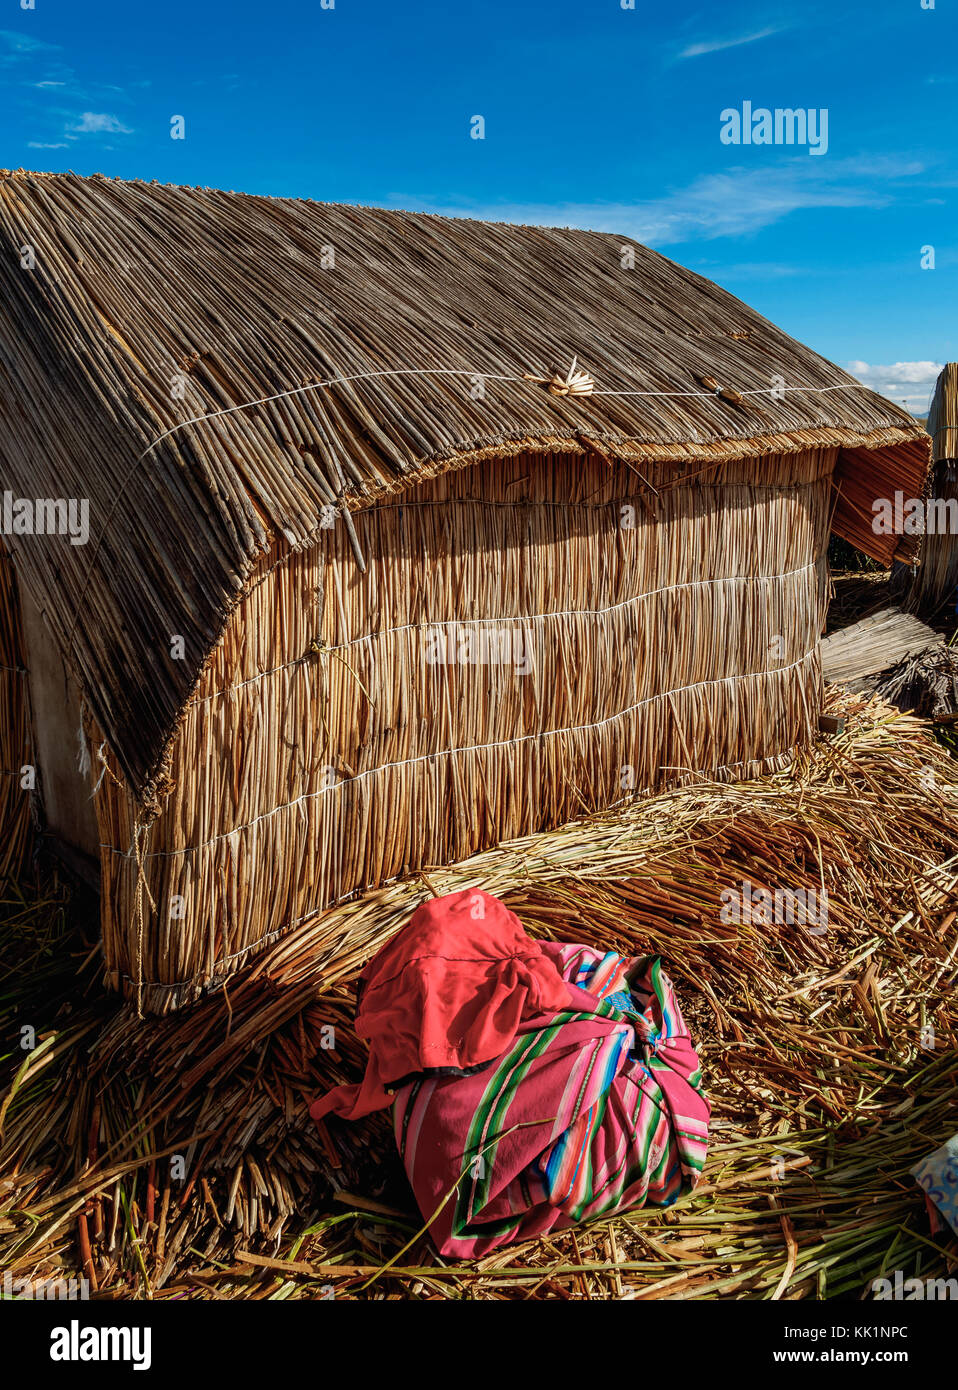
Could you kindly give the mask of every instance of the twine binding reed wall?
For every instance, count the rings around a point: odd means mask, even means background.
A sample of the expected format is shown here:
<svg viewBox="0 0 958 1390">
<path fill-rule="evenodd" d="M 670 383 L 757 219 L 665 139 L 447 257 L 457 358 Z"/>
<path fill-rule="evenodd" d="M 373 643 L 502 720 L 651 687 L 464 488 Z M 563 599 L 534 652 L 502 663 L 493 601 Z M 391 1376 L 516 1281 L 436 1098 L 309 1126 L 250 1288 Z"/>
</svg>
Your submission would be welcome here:
<svg viewBox="0 0 958 1390">
<path fill-rule="evenodd" d="M 174 1006 L 226 975 L 291 924 L 355 892 L 620 801 L 625 796 L 726 766 L 740 776 L 781 766 L 815 729 L 820 681 L 817 650 L 825 588 L 824 553 L 835 450 L 726 464 L 676 487 L 671 464 L 649 469 L 659 494 L 650 515 L 629 467 L 563 455 L 527 456 L 443 476 L 354 517 L 370 570 L 360 579 L 341 527 L 282 565 L 264 557 L 265 578 L 242 602 L 181 724 L 161 813 L 149 825 L 149 845 L 128 790 L 104 779 L 95 798 L 103 845 L 104 949 L 114 979 L 151 1011 Z M 528 631 L 534 666 L 526 676 L 505 664 L 430 665 L 423 657 L 423 631 L 460 622 L 498 634 Z M 622 504 L 634 506 L 634 531 L 621 527 Z M 634 787 L 622 787 L 622 766 L 634 769 Z M 186 915 L 171 918 L 168 905 L 178 897 Z"/>
</svg>

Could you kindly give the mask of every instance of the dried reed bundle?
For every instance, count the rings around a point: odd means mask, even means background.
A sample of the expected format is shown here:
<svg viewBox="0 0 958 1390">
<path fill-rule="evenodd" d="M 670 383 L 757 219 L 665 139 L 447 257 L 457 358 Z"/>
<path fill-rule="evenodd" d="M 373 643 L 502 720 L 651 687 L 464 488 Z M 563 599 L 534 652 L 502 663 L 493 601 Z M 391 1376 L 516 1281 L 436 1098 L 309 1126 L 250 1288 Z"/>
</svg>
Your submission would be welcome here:
<svg viewBox="0 0 958 1390">
<path fill-rule="evenodd" d="M 824 638 L 821 644 L 822 671 L 825 680 L 843 684 L 860 681 L 922 654 L 940 643 L 939 634 L 901 608 L 892 606 L 882 608 Z"/>
<path fill-rule="evenodd" d="M 339 1297 L 624 1298 L 863 1296 L 869 1280 L 892 1268 L 941 1274 L 948 1248 L 924 1235 L 922 1201 L 906 1169 L 956 1129 L 955 1005 L 958 802 L 956 767 L 917 719 L 833 690 L 829 708 L 847 719 L 848 733 L 817 744 L 787 773 L 729 786 L 706 781 L 491 851 L 455 868 L 427 870 L 438 892 L 478 884 L 506 899 L 533 932 L 665 956 L 701 1050 L 714 1110 L 713 1144 L 703 1186 L 671 1212 L 644 1211 L 465 1265 L 438 1264 L 423 1238 L 382 1118 L 318 1135 L 305 1114 L 311 1096 L 362 1071 L 364 1051 L 351 1031 L 351 984 L 365 960 L 406 921 L 427 890 L 406 882 L 333 909 L 275 944 L 222 995 L 166 1019 L 142 1022 L 128 1006 L 110 1011 L 81 971 L 81 1000 L 58 1019 L 55 1006 L 74 968 L 61 951 L 46 953 L 50 1025 L 34 1055 L 5 1062 L 19 1076 L 0 1100 L 0 1263 L 21 1277 L 85 1268 L 103 1296 L 303 1298 L 333 1284 Z M 739 925 L 720 919 L 721 892 L 745 881 L 771 888 L 828 889 L 829 929 L 819 936 L 794 925 Z M 5 936 L 0 1012 L 22 1010 L 27 986 L 13 956 L 36 947 L 22 919 Z M 187 1157 L 184 1180 L 172 1177 L 170 1153 Z"/>
<path fill-rule="evenodd" d="M 883 698 L 927 718 L 937 719 L 958 714 L 958 645 L 940 643 L 900 663 L 884 675 L 876 689 Z"/>
</svg>

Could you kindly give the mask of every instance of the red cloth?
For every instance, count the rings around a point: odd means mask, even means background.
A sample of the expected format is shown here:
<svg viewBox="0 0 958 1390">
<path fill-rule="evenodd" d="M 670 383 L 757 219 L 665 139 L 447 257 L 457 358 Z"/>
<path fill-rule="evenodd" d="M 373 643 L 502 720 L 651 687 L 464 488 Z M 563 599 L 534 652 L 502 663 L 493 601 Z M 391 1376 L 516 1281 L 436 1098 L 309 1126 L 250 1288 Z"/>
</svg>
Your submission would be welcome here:
<svg viewBox="0 0 958 1390">
<path fill-rule="evenodd" d="M 517 918 L 498 899 L 478 889 L 468 889 L 424 903 L 405 926 L 364 969 L 356 1025 L 359 1036 L 369 1039 L 370 1053 L 363 1082 L 334 1089 L 313 1104 L 309 1112 L 316 1121 L 333 1112 L 352 1120 L 393 1104 L 388 1090 L 407 1078 L 444 1069 L 460 1072 L 497 1059 L 512 1044 L 522 1023 L 536 1014 L 566 1010 L 573 1003 L 570 991 L 554 961 L 526 934 Z"/>
</svg>

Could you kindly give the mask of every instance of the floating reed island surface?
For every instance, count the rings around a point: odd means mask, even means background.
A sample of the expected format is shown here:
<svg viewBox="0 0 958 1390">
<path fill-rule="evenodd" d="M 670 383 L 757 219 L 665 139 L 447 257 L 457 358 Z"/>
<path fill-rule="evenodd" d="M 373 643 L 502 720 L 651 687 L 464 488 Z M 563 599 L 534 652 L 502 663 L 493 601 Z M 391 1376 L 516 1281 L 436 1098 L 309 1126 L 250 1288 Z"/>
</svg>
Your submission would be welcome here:
<svg viewBox="0 0 958 1390">
<path fill-rule="evenodd" d="M 827 707 L 846 721 L 844 733 L 816 741 L 789 770 L 729 785 L 707 779 L 555 830 L 521 839 L 323 912 L 267 949 L 223 990 L 176 1014 L 147 1021 L 100 989 L 96 924 L 55 885 L 6 895 L 0 959 L 0 1017 L 5 1040 L 35 1028 L 32 1052 L 6 1042 L 0 1117 L 0 1264 L 18 1279 L 86 1274 L 94 1297 L 187 1298 L 666 1299 L 868 1298 L 872 1280 L 900 1268 L 907 1276 L 940 1277 L 958 1256 L 955 1237 L 934 1234 L 909 1168 L 958 1130 L 958 923 L 958 768 L 920 720 L 873 698 L 831 690 Z M 441 1263 L 426 1240 L 384 1116 L 318 1131 L 307 1115 L 308 1102 L 332 1085 L 360 1078 L 365 1051 L 352 1029 L 355 977 L 426 895 L 473 885 L 503 898 L 533 934 L 664 956 L 701 1057 L 714 1117 L 708 1163 L 699 1189 L 667 1211 L 641 1210 L 470 1263 Z M 827 897 L 827 929 L 813 931 L 799 921 L 756 922 L 721 905 L 745 886 Z"/>
<path fill-rule="evenodd" d="M 873 501 L 922 494 L 931 441 L 914 419 L 705 279 L 622 236 L 19 170 L 0 177 L 0 336 L 17 345 L 0 363 L 0 465 L 4 548 L 16 579 L 0 583 L 0 636 L 24 637 L 28 680 L 9 678 L 0 700 L 25 699 L 31 739 L 0 726 L 0 773 L 37 766 L 33 808 L 52 834 L 96 860 L 108 983 L 151 1012 L 171 1012 L 227 979 L 318 910 L 432 864 L 449 863 L 619 802 L 624 784 L 651 791 L 704 771 L 716 780 L 776 771 L 813 740 L 822 696 L 818 641 L 827 591 L 826 547 L 830 530 L 882 563 L 911 558 L 917 538 L 874 533 Z M 57 502 L 85 501 L 89 539 L 36 533 Z"/>
</svg>

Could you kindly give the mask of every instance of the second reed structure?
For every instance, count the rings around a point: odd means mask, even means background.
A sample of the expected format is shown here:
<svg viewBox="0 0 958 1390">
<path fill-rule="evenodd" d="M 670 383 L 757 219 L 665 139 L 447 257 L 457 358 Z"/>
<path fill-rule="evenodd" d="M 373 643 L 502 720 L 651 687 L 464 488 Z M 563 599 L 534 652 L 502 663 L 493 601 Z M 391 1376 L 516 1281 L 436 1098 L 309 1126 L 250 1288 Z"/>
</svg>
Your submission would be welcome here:
<svg viewBox="0 0 958 1390">
<path fill-rule="evenodd" d="M 624 238 L 78 177 L 12 174 L 0 179 L 2 369 L 0 388 L 0 467 L 10 512 L 65 518 L 58 531 L 4 527 L 9 570 L 0 631 L 10 646 L 4 690 L 4 775 L 34 764 L 48 830 L 100 859 L 104 949 L 114 982 L 149 1010 L 168 1010 L 223 979 L 295 922 L 352 893 L 698 774 L 731 779 L 782 766 L 815 733 L 821 693 L 819 644 L 827 587 L 825 552 L 830 529 L 888 563 L 900 542 L 872 532 L 872 500 L 923 488 L 929 441 L 913 420 L 707 281 Z"/>
<path fill-rule="evenodd" d="M 930 406 L 927 427 L 932 443 L 933 466 L 926 508 L 926 529 L 915 591 L 917 605 L 923 613 L 933 618 L 958 611 L 958 363 L 947 363 L 938 377 Z"/>
</svg>

